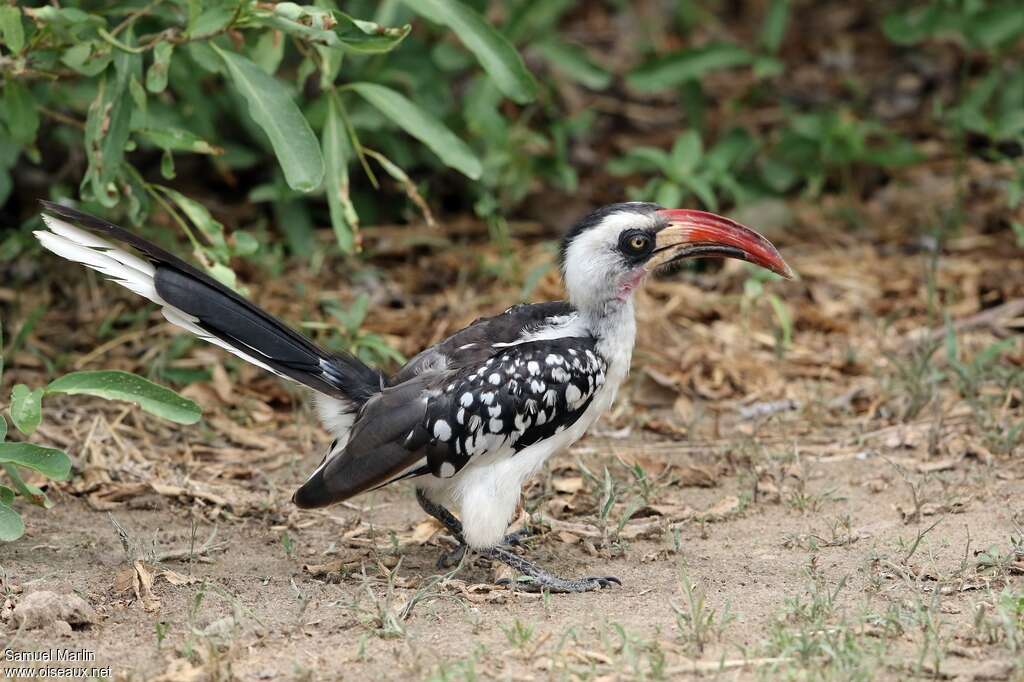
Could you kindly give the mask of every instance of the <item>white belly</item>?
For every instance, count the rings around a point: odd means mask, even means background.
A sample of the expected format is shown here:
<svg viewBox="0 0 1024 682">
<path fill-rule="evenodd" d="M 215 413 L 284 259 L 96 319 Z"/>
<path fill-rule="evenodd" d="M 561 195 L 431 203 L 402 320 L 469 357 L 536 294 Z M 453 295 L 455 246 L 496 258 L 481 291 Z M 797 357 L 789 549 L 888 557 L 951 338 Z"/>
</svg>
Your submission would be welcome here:
<svg viewBox="0 0 1024 682">
<path fill-rule="evenodd" d="M 609 364 L 604 385 L 597 391 L 589 407 L 575 423 L 551 437 L 527 447 L 517 453 L 508 447 L 498 449 L 470 462 L 452 478 L 444 479 L 427 476 L 416 482 L 418 486 L 426 491 L 430 499 L 452 510 L 462 521 L 464 538 L 469 546 L 482 549 L 500 544 L 518 505 L 523 485 L 544 463 L 548 458 L 579 440 L 593 423 L 610 407 L 628 371 L 632 346 L 631 342 L 624 352 L 609 353 Z"/>
</svg>

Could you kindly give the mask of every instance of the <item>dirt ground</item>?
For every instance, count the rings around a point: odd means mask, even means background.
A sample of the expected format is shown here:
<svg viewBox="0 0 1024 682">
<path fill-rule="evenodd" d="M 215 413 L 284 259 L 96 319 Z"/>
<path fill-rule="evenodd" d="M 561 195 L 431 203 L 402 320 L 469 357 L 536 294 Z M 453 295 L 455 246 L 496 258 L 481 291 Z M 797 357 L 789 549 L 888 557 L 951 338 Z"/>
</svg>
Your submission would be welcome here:
<svg viewBox="0 0 1024 682">
<path fill-rule="evenodd" d="M 1005 588 L 1021 590 L 1020 558 L 1003 567 L 985 566 L 983 550 L 1007 554 L 1009 537 L 1019 533 L 1024 467 L 998 468 L 971 460 L 928 462 L 882 447 L 847 456 L 768 459 L 783 478 L 781 500 L 753 499 L 750 470 L 735 472 L 704 488 L 669 486 L 653 498 L 670 515 L 674 504 L 722 512 L 674 523 L 657 516 L 626 523 L 655 527 L 603 551 L 548 536 L 530 544 L 530 555 L 565 574 L 611 574 L 622 578 L 623 587 L 590 594 L 541 596 L 487 588 L 491 570 L 475 563 L 448 577 L 435 570 L 439 542 L 408 540 L 420 532 L 420 516 L 408 490 L 388 490 L 360 499 L 365 511 L 341 508 L 320 514 L 292 513 L 287 529 L 269 516 L 233 522 L 196 523 L 200 545 L 216 528 L 215 552 L 144 565 L 155 576 L 149 605 L 130 590 L 117 592 L 119 577 L 129 565 L 112 521 L 117 520 L 142 557 L 189 548 L 193 529 L 187 511 L 171 504 L 98 513 L 80 499 L 64 498 L 54 512 L 29 514 L 30 536 L 9 548 L 3 561 L 8 581 L 27 591 L 77 592 L 98 610 L 98 622 L 62 638 L 47 631 L 7 632 L 5 646 L 19 649 L 60 647 L 95 651 L 97 665 L 110 665 L 119 679 L 215 679 L 444 679 L 647 678 L 676 677 L 693 668 L 731 680 L 820 669 L 833 678 L 962 677 L 1005 680 L 1020 674 L 1019 660 L 998 643 L 977 640 L 976 615 Z M 555 462 L 555 469 L 584 457 L 589 468 L 615 467 L 615 455 L 644 449 L 634 438 L 616 440 L 592 439 Z M 660 447 L 650 461 L 714 471 L 722 458 L 694 443 L 682 454 Z M 789 649 L 780 657 L 770 639 L 816 637 L 818 618 L 834 629 L 837 651 Z M 706 642 L 698 653 L 693 629 L 679 613 L 690 613 L 687 583 L 705 593 Z M 310 566 L 334 563 L 340 568 L 312 576 Z M 907 522 L 918 495 L 922 517 Z M 350 536 L 372 518 L 374 531 Z M 164 570 L 186 583 L 172 585 Z"/>
<path fill-rule="evenodd" d="M 1024 471 L 1018 427 L 1022 422 L 1021 259 L 995 235 L 974 233 L 949 242 L 940 261 L 884 237 L 796 245 L 783 251 L 803 279 L 765 285 L 785 302 L 793 319 L 788 345 L 769 302 L 742 294 L 750 272 L 739 265 L 652 282 L 640 303 L 640 340 L 631 377 L 613 411 L 581 442 L 555 459 L 525 494 L 525 518 L 538 532 L 521 551 L 565 576 L 616 575 L 623 586 L 583 595 L 535 595 L 492 585 L 501 574 L 477 559 L 449 572 L 435 565 L 451 541 L 418 511 L 409 488 L 386 489 L 321 512 L 296 511 L 287 499 L 327 446 L 302 395 L 199 344 L 167 362 L 178 367 L 212 366 L 212 378 L 183 391 L 204 405 L 205 419 L 195 427 L 174 426 L 120 405 L 77 399 L 47 400 L 36 441 L 65 447 L 76 461 L 72 481 L 51 488 L 55 509 L 26 509 L 27 537 L 3 547 L 4 649 L 86 649 L 118 679 L 670 679 L 695 675 L 729 679 L 1024 679 Z M 110 331 L 100 353 L 91 330 L 134 305 L 130 298 L 104 299 L 115 287 L 69 274 L 56 289 L 46 320 L 8 362 L 5 380 L 36 382 L 45 370 L 39 356 L 72 358 L 79 366 L 114 366 L 140 371 L 160 360 L 174 340 L 164 325 Z M 368 327 L 409 354 L 479 313 L 507 306 L 508 287 L 439 281 L 434 290 L 417 289 L 412 271 L 457 272 L 456 254 L 441 250 L 392 269 L 386 285 L 377 282 Z M 18 629 L 11 611 L 33 591 L 80 595 L 95 612 L 83 623 Z M 309 304 L 288 295 L 295 279 L 268 281 L 257 298 L 287 319 L 310 319 Z M 524 268 L 551 256 L 526 236 L 517 246 Z M 559 296 L 556 273 L 547 273 L 533 299 Z M 940 301 L 955 335 L 927 313 L 929 297 Z"/>
</svg>

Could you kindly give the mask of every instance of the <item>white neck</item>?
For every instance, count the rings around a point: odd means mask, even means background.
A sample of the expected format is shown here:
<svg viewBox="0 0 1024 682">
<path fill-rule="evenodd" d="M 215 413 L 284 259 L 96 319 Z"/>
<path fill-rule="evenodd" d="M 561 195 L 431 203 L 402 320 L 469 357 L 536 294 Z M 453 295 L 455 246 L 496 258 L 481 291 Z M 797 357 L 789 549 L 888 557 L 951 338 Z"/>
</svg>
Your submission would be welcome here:
<svg viewBox="0 0 1024 682">
<path fill-rule="evenodd" d="M 629 296 L 625 300 L 613 299 L 605 302 L 603 306 L 596 308 L 578 310 L 586 326 L 597 340 L 597 350 L 610 362 L 617 360 L 623 361 L 628 368 L 635 340 L 636 330 L 635 313 L 633 297 Z"/>
</svg>

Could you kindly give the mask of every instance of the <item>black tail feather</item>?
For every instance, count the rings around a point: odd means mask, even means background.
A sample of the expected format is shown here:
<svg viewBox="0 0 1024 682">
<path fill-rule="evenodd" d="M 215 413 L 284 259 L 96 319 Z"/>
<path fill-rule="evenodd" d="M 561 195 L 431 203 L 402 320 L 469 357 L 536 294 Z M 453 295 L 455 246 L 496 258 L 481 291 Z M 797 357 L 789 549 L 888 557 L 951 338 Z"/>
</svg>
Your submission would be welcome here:
<svg viewBox="0 0 1024 682">
<path fill-rule="evenodd" d="M 127 230 L 102 219 L 63 205 L 42 200 L 46 212 L 86 229 L 112 237 L 129 245 L 147 256 L 156 267 L 155 288 L 160 297 L 170 305 L 197 319 L 200 327 L 211 335 L 268 366 L 277 372 L 322 393 L 347 400 L 358 406 L 379 390 L 386 380 L 382 374 L 350 354 L 333 354 L 324 350 L 271 315 L 205 273 L 171 253 Z"/>
</svg>

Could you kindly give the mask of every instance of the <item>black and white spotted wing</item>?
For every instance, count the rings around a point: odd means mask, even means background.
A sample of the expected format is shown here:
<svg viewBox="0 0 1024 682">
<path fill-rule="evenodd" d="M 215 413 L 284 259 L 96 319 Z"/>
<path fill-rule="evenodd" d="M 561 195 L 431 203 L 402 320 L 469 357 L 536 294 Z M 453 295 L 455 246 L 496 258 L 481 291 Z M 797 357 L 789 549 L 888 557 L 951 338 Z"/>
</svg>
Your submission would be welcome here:
<svg viewBox="0 0 1024 682">
<path fill-rule="evenodd" d="M 507 447 L 514 453 L 553 435 L 570 426 L 586 411 L 598 389 L 604 384 L 607 363 L 596 351 L 592 337 L 570 337 L 521 343 L 502 349 L 480 364 L 461 370 L 444 385 L 441 393 L 428 402 L 423 428 L 429 441 L 426 445 L 427 469 L 436 476 L 447 477 L 454 475 L 472 458 Z"/>
<path fill-rule="evenodd" d="M 595 349 L 595 339 L 585 335 L 527 341 L 523 339 L 537 330 L 572 321 L 575 311 L 564 302 L 517 306 L 498 316 L 482 319 L 416 357 L 359 409 L 345 448 L 318 467 L 293 498 L 300 507 L 324 506 L 397 480 L 424 475 L 453 476 L 472 458 L 506 448 L 513 454 L 572 425 L 582 415 L 605 380 L 607 363 Z"/>
</svg>

